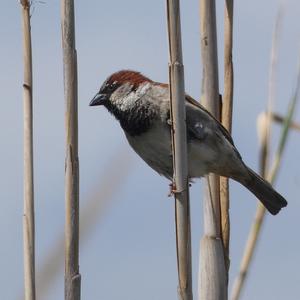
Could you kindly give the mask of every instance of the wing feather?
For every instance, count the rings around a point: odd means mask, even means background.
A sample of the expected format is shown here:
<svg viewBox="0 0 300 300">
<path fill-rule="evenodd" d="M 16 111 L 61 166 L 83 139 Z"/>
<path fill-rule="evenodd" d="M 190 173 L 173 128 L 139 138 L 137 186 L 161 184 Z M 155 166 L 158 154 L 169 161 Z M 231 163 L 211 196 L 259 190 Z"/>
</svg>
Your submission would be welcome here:
<svg viewBox="0 0 300 300">
<path fill-rule="evenodd" d="M 186 101 L 196 108 L 201 110 L 204 111 L 208 118 L 215 122 L 216 125 L 217 123 L 217 128 L 221 131 L 225 138 L 234 146 L 234 144 L 233 140 L 231 136 L 227 130 L 213 115 L 198 102 L 188 95 L 186 95 Z"/>
</svg>

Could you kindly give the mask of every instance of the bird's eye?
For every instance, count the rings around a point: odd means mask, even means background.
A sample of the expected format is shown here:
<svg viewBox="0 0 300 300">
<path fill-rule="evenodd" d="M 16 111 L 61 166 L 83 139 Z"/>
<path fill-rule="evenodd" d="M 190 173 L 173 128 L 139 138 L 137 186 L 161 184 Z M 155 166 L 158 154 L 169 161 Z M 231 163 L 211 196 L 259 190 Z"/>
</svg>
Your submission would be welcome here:
<svg viewBox="0 0 300 300">
<path fill-rule="evenodd" d="M 118 84 L 116 81 L 110 84 L 107 84 L 105 88 L 106 91 L 109 92 L 113 92 L 116 88 L 118 85 Z"/>
<path fill-rule="evenodd" d="M 118 82 L 116 81 L 114 82 L 113 82 L 111 86 L 112 88 L 116 88 L 118 86 Z"/>
</svg>

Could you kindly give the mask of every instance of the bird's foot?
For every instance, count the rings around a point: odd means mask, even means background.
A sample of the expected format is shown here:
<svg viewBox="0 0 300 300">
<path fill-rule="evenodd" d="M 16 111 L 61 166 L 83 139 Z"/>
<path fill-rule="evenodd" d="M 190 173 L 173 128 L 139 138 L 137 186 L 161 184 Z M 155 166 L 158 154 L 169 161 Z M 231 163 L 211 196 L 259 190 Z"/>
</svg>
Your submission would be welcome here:
<svg viewBox="0 0 300 300">
<path fill-rule="evenodd" d="M 170 197 L 174 195 L 177 191 L 176 189 L 176 185 L 175 182 L 173 182 L 169 184 L 169 190 L 168 197 Z"/>
<path fill-rule="evenodd" d="M 182 192 L 184 190 L 177 190 L 175 182 L 173 182 L 169 184 L 169 190 L 170 188 L 168 195 L 168 197 L 174 196 L 174 194 Z M 191 187 L 191 183 L 188 183 L 189 187 Z"/>
</svg>

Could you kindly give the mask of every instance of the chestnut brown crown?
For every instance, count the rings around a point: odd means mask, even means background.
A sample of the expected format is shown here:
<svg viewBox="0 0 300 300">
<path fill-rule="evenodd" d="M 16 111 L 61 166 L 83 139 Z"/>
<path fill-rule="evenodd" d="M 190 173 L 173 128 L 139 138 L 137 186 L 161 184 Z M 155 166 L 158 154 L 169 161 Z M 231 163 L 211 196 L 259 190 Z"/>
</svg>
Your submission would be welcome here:
<svg viewBox="0 0 300 300">
<path fill-rule="evenodd" d="M 131 70 L 122 70 L 112 74 L 106 81 L 105 83 L 109 85 L 116 84 L 121 85 L 125 83 L 129 83 L 135 87 L 136 88 L 141 84 L 147 82 L 154 82 L 147 77 L 143 75 L 139 72 Z"/>
</svg>

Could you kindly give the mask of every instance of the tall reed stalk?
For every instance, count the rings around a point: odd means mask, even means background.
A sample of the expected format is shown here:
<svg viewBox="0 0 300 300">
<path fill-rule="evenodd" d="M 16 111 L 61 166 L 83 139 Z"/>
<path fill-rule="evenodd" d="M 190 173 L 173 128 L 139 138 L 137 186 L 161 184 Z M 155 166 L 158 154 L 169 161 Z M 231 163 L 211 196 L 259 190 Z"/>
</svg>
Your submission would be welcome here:
<svg viewBox="0 0 300 300">
<path fill-rule="evenodd" d="M 221 119 L 222 123 L 227 130 L 231 133 L 232 125 L 233 90 L 234 86 L 232 54 L 233 38 L 233 8 L 234 0 L 226 0 L 225 3 L 224 34 L 224 89 L 222 106 L 221 113 Z M 221 218 L 221 232 L 224 249 L 227 281 L 228 284 L 228 274 L 230 262 L 229 252 L 230 230 L 230 220 L 229 209 L 230 205 L 229 200 L 229 182 L 228 178 L 224 177 L 220 177 L 220 196 Z"/>
<path fill-rule="evenodd" d="M 268 94 L 267 112 L 264 121 L 260 130 L 261 149 L 260 150 L 260 175 L 273 183 L 272 174 L 268 173 L 271 133 L 272 113 L 275 101 L 276 81 L 276 67 L 277 67 L 279 36 L 282 25 L 283 7 L 282 3 L 277 14 L 273 34 L 271 52 Z M 262 204 L 258 202 L 258 206 L 255 215 L 254 220 L 249 233 L 241 263 L 239 274 L 234 282 L 231 297 L 232 300 L 238 300 L 241 294 L 251 261 L 252 261 L 254 251 L 256 247 L 259 235 L 265 218 L 266 210 Z"/>
<path fill-rule="evenodd" d="M 75 31 L 74 8 L 74 0 L 62 0 L 62 13 L 61 17 L 62 35 L 63 60 L 64 72 L 65 112 L 66 145 L 65 174 L 65 203 L 66 209 L 65 232 L 65 300 L 80 300 L 80 294 L 81 276 L 79 272 L 79 171 L 78 148 L 78 111 L 77 107 L 78 103 L 77 86 L 77 55 L 75 45 Z"/>
<path fill-rule="evenodd" d="M 23 225 L 24 247 L 24 280 L 25 300 L 36 300 L 35 281 L 35 231 L 34 208 L 34 191 L 33 156 L 33 120 L 32 97 L 32 59 L 31 38 L 30 15 L 30 2 L 27 0 L 21 0 L 23 39 L 24 78 L 23 89 L 24 111 L 24 206 Z"/>
<path fill-rule="evenodd" d="M 223 245 L 221 239 L 221 225 L 220 202 L 220 181 L 218 176 L 214 175 L 207 176 L 206 191 L 204 199 L 204 236 L 201 241 L 200 248 L 199 293 L 198 291 L 199 299 L 206 300 L 227 299 L 226 276 L 226 271 L 224 257 Z M 218 120 L 220 117 L 220 107 L 218 73 L 217 40 L 216 23 L 215 0 L 200 0 L 201 37 L 201 43 L 203 70 L 203 89 L 204 93 L 203 97 L 205 106 Z"/>
<path fill-rule="evenodd" d="M 271 125 L 272 119 L 271 114 L 275 105 L 276 87 L 276 78 L 277 72 L 276 72 L 278 57 L 279 40 L 280 32 L 282 26 L 283 8 L 282 3 L 277 14 L 274 28 L 273 32 L 272 45 L 271 49 L 269 78 L 268 91 L 267 116 L 266 122 L 267 121 L 264 133 L 262 137 L 261 145 L 260 162 L 260 175 L 266 178 L 269 165 L 269 160 L 271 129 Z"/>
<path fill-rule="evenodd" d="M 277 113 L 272 112 L 271 116 L 272 120 L 273 121 L 279 123 L 279 124 L 283 124 L 285 122 L 285 118 L 281 115 Z M 290 127 L 290 128 L 295 129 L 295 130 L 300 131 L 300 124 L 296 122 L 292 121 L 291 120 Z"/>
<path fill-rule="evenodd" d="M 236 300 L 240 299 L 241 293 L 245 283 L 251 261 L 252 261 L 254 252 L 257 246 L 258 239 L 260 235 L 264 219 L 266 213 L 266 209 L 259 203 L 256 212 L 254 220 L 249 233 L 247 242 L 245 248 L 240 268 L 239 273 L 233 285 L 231 299 Z M 295 108 L 297 101 L 299 101 L 300 91 L 300 73 L 299 71 L 297 83 L 297 87 L 289 105 L 289 108 L 283 125 L 279 143 L 272 166 L 267 176 L 267 180 L 272 184 L 273 184 L 277 176 L 281 161 L 284 149 L 285 149 L 287 139 Z"/>
<path fill-rule="evenodd" d="M 95 225 L 102 221 L 103 217 L 106 215 L 110 205 L 116 201 L 116 193 L 120 191 L 114 187 L 121 187 L 124 182 L 124 178 L 127 178 L 130 173 L 132 165 L 132 156 L 129 156 L 127 151 L 124 151 L 123 147 L 120 147 L 112 159 L 107 162 L 107 166 L 103 168 L 103 174 L 99 176 L 99 181 L 91 190 L 93 191 L 84 200 L 85 205 L 81 208 L 81 217 L 80 230 L 81 242 L 84 246 L 86 241 L 94 232 L 96 227 Z M 49 298 L 49 293 L 55 279 L 62 270 L 63 263 L 63 259 L 61 256 L 64 246 L 64 235 L 59 235 L 56 239 L 52 247 L 48 249 L 47 254 L 42 263 L 37 270 L 37 293 L 40 298 L 43 299 L 48 296 Z M 112 181 L 115 185 L 111 185 Z"/>
<path fill-rule="evenodd" d="M 187 156 L 187 148 L 186 125 L 185 121 L 186 117 L 185 106 L 184 71 L 182 56 L 181 36 L 180 11 L 179 0 L 167 0 L 167 14 L 169 45 L 169 55 L 170 59 L 169 68 L 170 95 L 171 101 L 171 127 L 174 179 L 175 214 L 176 230 L 177 255 L 178 273 L 179 284 L 178 287 L 178 296 L 180 300 L 192 300 L 192 278 L 191 255 L 191 243 L 189 199 L 188 173 Z"/>
</svg>

